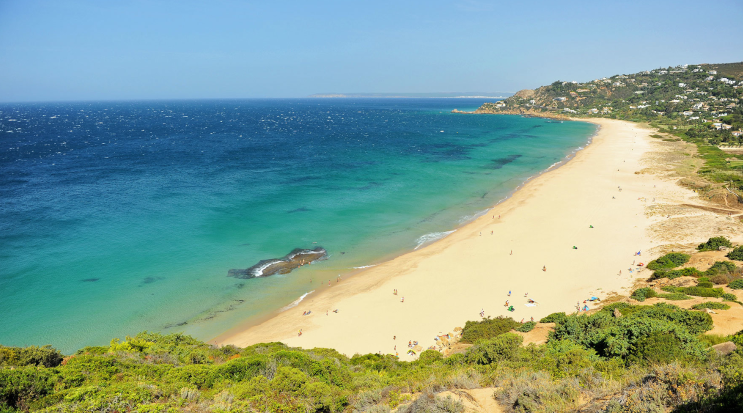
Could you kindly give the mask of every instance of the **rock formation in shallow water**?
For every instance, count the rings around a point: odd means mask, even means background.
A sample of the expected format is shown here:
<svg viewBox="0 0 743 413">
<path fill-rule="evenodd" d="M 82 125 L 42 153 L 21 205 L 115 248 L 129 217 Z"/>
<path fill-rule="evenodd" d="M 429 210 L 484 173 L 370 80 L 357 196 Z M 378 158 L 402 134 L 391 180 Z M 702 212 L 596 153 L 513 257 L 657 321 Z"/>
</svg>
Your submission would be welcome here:
<svg viewBox="0 0 743 413">
<path fill-rule="evenodd" d="M 285 274 L 302 265 L 310 263 L 327 257 L 327 251 L 321 247 L 317 247 L 311 250 L 298 248 L 293 250 L 288 254 L 282 258 L 268 259 L 259 261 L 258 263 L 246 269 L 232 269 L 228 271 L 228 276 L 238 278 L 245 279 L 268 276 L 278 273 Z"/>
</svg>

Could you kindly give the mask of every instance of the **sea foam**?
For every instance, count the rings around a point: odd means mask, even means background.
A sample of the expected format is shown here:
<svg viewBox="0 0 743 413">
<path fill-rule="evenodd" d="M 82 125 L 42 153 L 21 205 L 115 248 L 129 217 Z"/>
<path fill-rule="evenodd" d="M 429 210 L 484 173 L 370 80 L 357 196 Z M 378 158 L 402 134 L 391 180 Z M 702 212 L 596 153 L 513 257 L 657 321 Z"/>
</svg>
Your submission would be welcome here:
<svg viewBox="0 0 743 413">
<path fill-rule="evenodd" d="M 415 249 L 416 250 L 427 244 L 444 238 L 450 234 L 456 231 L 455 229 L 450 231 L 440 232 L 435 232 L 426 234 L 418 238 L 416 242 L 417 242 Z"/>
</svg>

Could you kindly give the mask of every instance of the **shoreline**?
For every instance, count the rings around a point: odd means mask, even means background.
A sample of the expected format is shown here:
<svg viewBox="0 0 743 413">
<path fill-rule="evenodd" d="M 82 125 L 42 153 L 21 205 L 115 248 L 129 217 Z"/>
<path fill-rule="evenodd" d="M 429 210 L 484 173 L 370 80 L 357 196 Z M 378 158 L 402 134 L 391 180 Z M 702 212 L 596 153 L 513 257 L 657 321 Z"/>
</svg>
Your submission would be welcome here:
<svg viewBox="0 0 743 413">
<path fill-rule="evenodd" d="M 411 250 L 406 249 L 380 257 L 378 261 L 359 267 L 354 267 L 343 274 L 343 282 L 347 281 L 364 273 L 368 270 L 394 260 L 402 256 L 419 251 L 444 240 L 450 235 L 466 227 L 491 211 L 499 205 L 506 202 L 527 184 L 543 175 L 566 165 L 580 152 L 589 147 L 601 129 L 601 125 L 595 122 L 585 121 L 581 119 L 566 119 L 572 121 L 591 123 L 596 127 L 594 132 L 589 136 L 584 144 L 575 148 L 561 160 L 540 171 L 534 175 L 528 177 L 509 192 L 495 204 L 484 210 L 475 212 L 470 219 L 448 230 L 444 231 L 447 235 L 429 242 L 424 243 L 415 247 Z M 307 292 L 286 305 L 262 315 L 255 317 L 235 325 L 206 341 L 206 342 L 220 345 L 224 345 L 226 340 L 247 330 L 262 324 L 286 312 L 295 308 L 307 299 L 317 297 L 332 288 L 321 283 L 318 287 Z M 474 114 L 476 112 L 461 112 L 454 108 L 455 113 Z"/>
<path fill-rule="evenodd" d="M 558 168 L 552 167 L 522 184 L 507 198 L 490 209 L 490 213 L 464 225 L 447 237 L 363 271 L 364 276 L 351 278 L 306 298 L 299 305 L 254 325 L 228 331 L 209 342 L 242 346 L 263 342 L 282 341 L 291 346 L 311 347 L 332 347 L 350 356 L 355 353 L 399 353 L 402 360 L 414 359 L 404 353 L 404 340 L 418 340 L 424 349 L 435 343 L 433 336 L 447 333 L 477 318 L 481 309 L 489 316 L 510 316 L 517 320 L 538 319 L 556 311 L 573 312 L 576 303 L 595 295 L 603 299 L 612 294 L 626 293 L 638 275 L 619 276 L 616 272 L 631 265 L 634 251 L 648 249 L 654 246 L 644 232 L 653 220 L 644 216 L 644 203 L 636 200 L 649 194 L 656 185 L 672 191 L 678 188 L 656 176 L 636 175 L 642 166 L 641 157 L 651 150 L 650 130 L 629 122 L 601 119 L 590 122 L 600 126 L 590 143 Z M 502 303 L 507 299 L 512 299 L 517 311 L 508 313 Z M 538 306 L 526 306 L 526 294 L 538 302 Z M 399 296 L 392 295 L 393 288 L 401 291 Z M 311 316 L 302 316 L 302 312 L 312 310 Z M 651 258 L 646 256 L 640 258 L 647 263 Z M 617 181 L 624 192 L 617 190 Z"/>
</svg>

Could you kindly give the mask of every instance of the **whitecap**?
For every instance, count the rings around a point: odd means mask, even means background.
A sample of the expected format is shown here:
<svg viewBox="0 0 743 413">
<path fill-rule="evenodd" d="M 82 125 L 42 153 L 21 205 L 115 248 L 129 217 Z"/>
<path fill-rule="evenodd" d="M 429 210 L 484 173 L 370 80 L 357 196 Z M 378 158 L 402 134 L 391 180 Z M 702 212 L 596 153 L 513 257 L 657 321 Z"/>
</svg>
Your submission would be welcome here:
<svg viewBox="0 0 743 413">
<path fill-rule="evenodd" d="M 305 297 L 314 292 L 314 290 L 311 291 L 306 293 L 301 296 L 296 300 L 281 309 L 282 312 L 297 306 Z"/>
<path fill-rule="evenodd" d="M 422 236 L 417 239 L 417 245 L 415 248 L 415 251 L 424 245 L 444 238 L 457 230 L 452 230 L 450 231 L 429 233 Z"/>
</svg>

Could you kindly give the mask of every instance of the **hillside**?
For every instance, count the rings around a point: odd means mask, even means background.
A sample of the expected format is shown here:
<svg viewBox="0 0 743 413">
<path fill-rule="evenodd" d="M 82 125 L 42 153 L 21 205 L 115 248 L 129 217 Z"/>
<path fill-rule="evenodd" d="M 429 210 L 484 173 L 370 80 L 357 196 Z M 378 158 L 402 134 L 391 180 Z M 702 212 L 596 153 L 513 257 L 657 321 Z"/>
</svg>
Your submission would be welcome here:
<svg viewBox="0 0 743 413">
<path fill-rule="evenodd" d="M 505 100 L 484 104 L 474 113 L 499 114 L 520 114 L 532 116 L 586 118 L 601 117 L 646 123 L 658 129 L 663 134 L 675 136 L 697 145 L 700 155 L 707 162 L 700 172 L 700 176 L 712 183 L 724 184 L 725 190 L 734 192 L 738 198 L 738 203 L 743 206 L 743 131 L 743 63 L 687 65 L 649 70 L 633 74 L 616 75 L 583 83 L 560 81 L 532 90 L 522 90 Z"/>
</svg>

